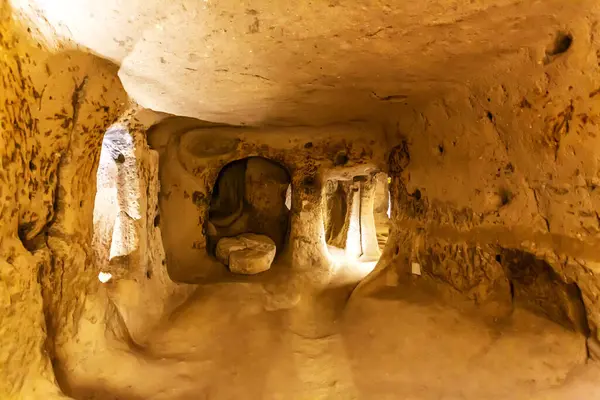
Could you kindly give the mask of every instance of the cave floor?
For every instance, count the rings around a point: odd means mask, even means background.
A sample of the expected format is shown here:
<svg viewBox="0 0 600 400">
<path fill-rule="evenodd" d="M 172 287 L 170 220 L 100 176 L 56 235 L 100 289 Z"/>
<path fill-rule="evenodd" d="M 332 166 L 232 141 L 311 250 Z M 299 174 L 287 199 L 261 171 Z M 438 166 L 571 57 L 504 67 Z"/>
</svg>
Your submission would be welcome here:
<svg viewBox="0 0 600 400">
<path fill-rule="evenodd" d="M 198 287 L 195 294 L 150 335 L 144 348 L 135 354 L 128 350 L 116 350 L 98 357 L 98 363 L 110 364 L 109 368 L 98 369 L 96 380 L 76 397 L 83 399 L 154 399 L 158 400 L 209 399 L 437 399 L 585 399 L 600 398 L 600 369 L 593 364 L 586 364 L 585 341 L 583 337 L 521 309 L 516 309 L 510 316 L 500 320 L 477 314 L 482 311 L 460 309 L 442 304 L 411 288 L 395 288 L 369 296 L 354 296 L 347 302 L 352 285 L 352 275 L 342 275 L 330 285 L 299 297 L 292 294 L 276 297 L 269 291 L 283 283 L 274 274 L 264 277 Z"/>
</svg>

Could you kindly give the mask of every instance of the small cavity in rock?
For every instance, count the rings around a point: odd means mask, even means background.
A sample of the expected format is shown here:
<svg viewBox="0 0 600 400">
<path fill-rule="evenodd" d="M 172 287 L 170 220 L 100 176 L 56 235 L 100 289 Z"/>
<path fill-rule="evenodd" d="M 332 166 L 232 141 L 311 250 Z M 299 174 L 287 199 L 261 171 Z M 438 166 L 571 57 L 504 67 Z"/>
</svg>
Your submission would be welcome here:
<svg viewBox="0 0 600 400">
<path fill-rule="evenodd" d="M 555 56 L 566 52 L 571 46 L 573 41 L 573 37 L 570 33 L 558 32 L 555 39 L 552 47 L 545 52 L 549 56 Z"/>
</svg>

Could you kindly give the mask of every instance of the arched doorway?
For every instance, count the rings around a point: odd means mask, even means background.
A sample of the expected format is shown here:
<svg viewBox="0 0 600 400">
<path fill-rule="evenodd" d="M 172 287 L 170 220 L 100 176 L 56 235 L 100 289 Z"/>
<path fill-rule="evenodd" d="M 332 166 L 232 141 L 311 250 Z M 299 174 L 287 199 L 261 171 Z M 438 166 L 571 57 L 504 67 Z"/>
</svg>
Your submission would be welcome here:
<svg viewBox="0 0 600 400">
<path fill-rule="evenodd" d="M 389 204 L 388 177 L 384 172 L 373 175 L 366 175 L 356 176 L 351 179 L 345 180 L 329 179 L 326 183 L 324 189 L 324 200 L 323 215 L 325 239 L 332 253 L 340 254 L 341 249 L 349 259 L 371 262 L 378 260 L 386 243 L 389 229 Z"/>
<path fill-rule="evenodd" d="M 207 252 L 230 266 L 233 272 L 232 265 L 228 261 L 230 251 L 250 251 L 247 246 L 267 247 L 280 254 L 287 243 L 290 214 L 289 199 L 291 195 L 290 176 L 286 169 L 277 162 L 261 157 L 250 157 L 229 163 L 220 171 L 212 192 L 208 217 L 205 228 L 207 236 Z M 245 253 L 246 260 L 256 253 Z M 265 264 L 258 269 L 268 268 Z"/>
</svg>

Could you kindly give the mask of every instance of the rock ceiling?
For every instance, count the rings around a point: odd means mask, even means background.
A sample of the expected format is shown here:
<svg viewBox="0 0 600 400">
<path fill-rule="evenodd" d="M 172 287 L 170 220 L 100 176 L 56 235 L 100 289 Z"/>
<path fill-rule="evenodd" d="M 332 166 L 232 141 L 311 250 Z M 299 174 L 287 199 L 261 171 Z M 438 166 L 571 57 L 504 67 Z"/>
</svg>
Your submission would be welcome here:
<svg viewBox="0 0 600 400">
<path fill-rule="evenodd" d="M 121 65 L 120 76 L 128 93 L 143 106 L 164 112 L 231 124 L 267 124 L 298 125 L 378 118 L 392 112 L 398 114 L 405 104 L 414 105 L 445 92 L 459 90 L 479 79 L 489 79 L 495 75 L 520 73 L 539 64 L 558 31 L 568 30 L 587 17 L 592 1 L 522 0 L 352 0 L 283 1 L 279 0 L 105 0 L 29 0 L 43 13 L 51 24 L 80 44 Z"/>
</svg>

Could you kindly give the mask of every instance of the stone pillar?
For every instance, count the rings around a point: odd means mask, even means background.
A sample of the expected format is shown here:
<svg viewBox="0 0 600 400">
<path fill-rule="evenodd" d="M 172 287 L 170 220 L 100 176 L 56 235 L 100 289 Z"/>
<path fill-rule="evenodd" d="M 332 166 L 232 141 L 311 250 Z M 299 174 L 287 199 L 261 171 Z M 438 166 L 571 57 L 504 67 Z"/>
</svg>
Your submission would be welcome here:
<svg viewBox="0 0 600 400">
<path fill-rule="evenodd" d="M 361 256 L 362 252 L 361 233 L 361 211 L 360 213 L 361 204 L 360 183 L 355 183 L 352 188 L 352 200 L 349 223 L 345 249 L 346 251 L 346 255 L 350 258 L 356 259 Z"/>
<path fill-rule="evenodd" d="M 384 216 L 389 218 L 390 199 L 389 192 L 388 177 L 386 173 L 380 172 L 375 175 L 373 179 L 373 183 L 375 187 L 374 209 L 374 213 L 376 216 L 376 222 L 378 217 L 382 219 Z"/>
<path fill-rule="evenodd" d="M 110 259 L 130 255 L 139 249 L 141 228 L 140 221 L 142 219 L 140 202 L 142 198 L 139 171 L 139 161 L 136 156 L 133 141 L 128 129 L 123 125 L 112 126 L 106 133 L 103 142 L 103 151 L 106 141 L 112 149 L 112 157 L 117 167 L 116 187 L 117 191 L 118 213 L 115 220 L 110 251 Z"/>
<path fill-rule="evenodd" d="M 329 263 L 327 258 L 322 209 L 322 197 L 321 184 L 316 177 L 303 170 L 294 171 L 292 178 L 292 208 L 289 244 L 293 268 L 301 270 L 316 270 L 321 269 L 325 275 L 329 275 Z"/>
<path fill-rule="evenodd" d="M 378 260 L 381 255 L 377 239 L 377 233 L 374 215 L 375 189 L 376 186 L 373 177 L 369 177 L 365 180 L 360 182 L 360 216 L 361 232 L 362 258 L 366 260 Z"/>
</svg>

